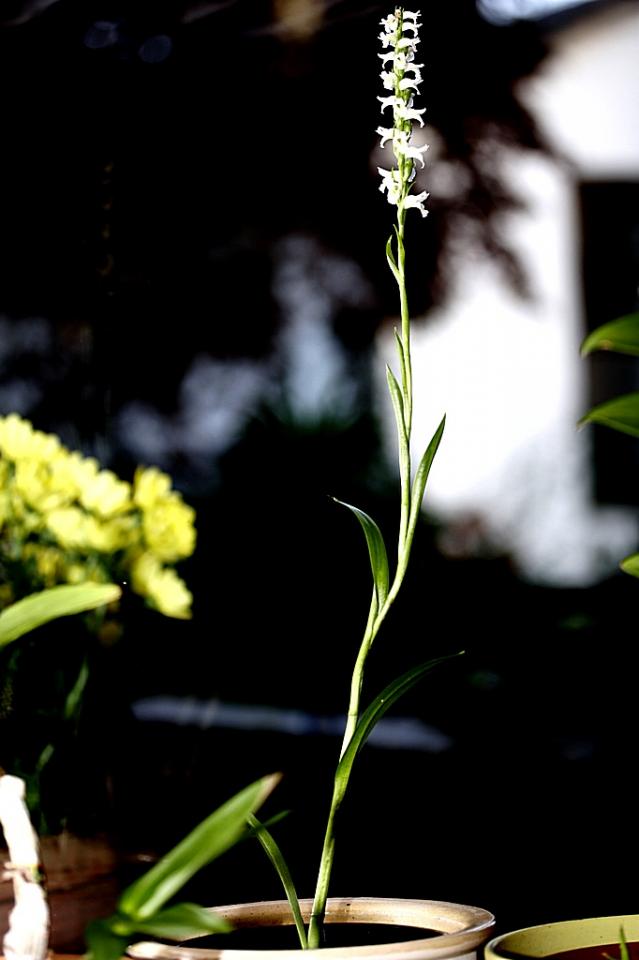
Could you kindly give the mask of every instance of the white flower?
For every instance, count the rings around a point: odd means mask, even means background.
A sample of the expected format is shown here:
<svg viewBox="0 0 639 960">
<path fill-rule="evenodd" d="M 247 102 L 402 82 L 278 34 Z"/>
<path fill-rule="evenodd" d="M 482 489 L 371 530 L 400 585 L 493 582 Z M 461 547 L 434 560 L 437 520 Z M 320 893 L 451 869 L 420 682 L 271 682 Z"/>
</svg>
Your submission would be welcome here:
<svg viewBox="0 0 639 960">
<path fill-rule="evenodd" d="M 424 191 L 419 194 L 409 194 L 404 201 L 404 207 L 407 208 L 413 207 L 418 209 L 421 213 L 423 217 L 427 216 L 428 212 L 423 205 L 423 203 L 428 197 L 430 193 Z"/>
<path fill-rule="evenodd" d="M 387 107 L 392 106 L 394 110 L 398 109 L 402 106 L 404 102 L 402 98 L 401 98 L 394 95 L 386 97 L 376 97 L 382 104 L 382 113 Z"/>
<path fill-rule="evenodd" d="M 424 122 L 422 119 L 422 114 L 426 113 L 426 108 L 417 110 L 403 104 L 403 100 L 400 105 L 396 107 L 395 115 L 402 120 L 413 120 L 420 123 L 420 127 L 424 127 Z"/>
<path fill-rule="evenodd" d="M 421 83 L 421 78 L 406 78 L 406 77 L 399 81 L 398 87 L 400 91 L 404 91 L 412 88 L 417 91 L 420 83 Z"/>
<path fill-rule="evenodd" d="M 392 72 L 387 72 L 383 71 L 380 75 L 385 89 L 391 90 L 395 90 L 395 74 Z"/>
<path fill-rule="evenodd" d="M 380 126 L 376 129 L 376 133 L 381 136 L 380 146 L 384 147 L 386 142 L 392 139 L 394 134 L 394 128 L 385 128 Z"/>
<path fill-rule="evenodd" d="M 388 202 L 403 210 L 410 208 L 417 208 L 424 217 L 427 213 L 424 203 L 428 195 L 425 191 L 417 195 L 409 194 L 415 174 L 416 163 L 424 168 L 424 153 L 429 149 L 427 145 L 418 146 L 411 143 L 413 121 L 420 124 L 420 128 L 424 126 L 423 116 L 425 109 L 414 109 L 413 104 L 413 92 L 417 92 L 422 80 L 422 63 L 414 63 L 416 49 L 419 42 L 419 13 L 398 8 L 381 22 L 384 31 L 379 35 L 384 51 L 379 56 L 382 62 L 381 78 L 385 89 L 391 92 L 389 96 L 379 97 L 382 113 L 390 107 L 393 113 L 393 127 L 379 126 L 376 131 L 380 137 L 382 148 L 391 140 L 397 167 L 390 170 L 378 168 L 382 180 L 379 190 L 386 194 Z"/>
<path fill-rule="evenodd" d="M 401 196 L 401 184 L 399 172 L 397 169 L 389 170 L 377 167 L 382 179 L 379 189 L 381 193 L 387 191 L 387 198 L 389 203 L 396 205 L 400 202 Z"/>
</svg>

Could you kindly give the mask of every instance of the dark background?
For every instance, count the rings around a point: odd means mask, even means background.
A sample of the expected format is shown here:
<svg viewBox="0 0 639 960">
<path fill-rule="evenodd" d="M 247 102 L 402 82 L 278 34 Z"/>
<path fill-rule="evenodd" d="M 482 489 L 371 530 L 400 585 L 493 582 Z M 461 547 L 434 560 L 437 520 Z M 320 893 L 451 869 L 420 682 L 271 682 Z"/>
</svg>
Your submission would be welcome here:
<svg viewBox="0 0 639 960">
<path fill-rule="evenodd" d="M 388 11 L 379 3 L 331 2 L 306 31 L 286 18 L 286 3 L 59 0 L 52 4 L 5 3 L 1 14 L 0 303 L 3 342 L 1 412 L 16 410 L 129 478 L 139 458 L 130 436 L 131 410 L 153 409 L 174 439 L 159 444 L 159 462 L 198 511 L 198 552 L 181 570 L 196 596 L 192 623 L 169 622 L 124 598 L 125 635 L 118 647 L 104 652 L 86 718 L 83 766 L 67 771 L 73 782 L 93 783 L 93 771 L 109 770 L 109 793 L 76 812 L 79 826 L 108 828 L 127 851 L 162 850 L 235 790 L 273 769 L 285 774 L 268 810 L 292 809 L 276 830 L 303 896 L 312 890 L 338 740 L 312 729 L 311 717 L 341 714 L 370 590 L 362 532 L 328 497 L 354 502 L 375 516 L 392 543 L 397 503 L 396 479 L 381 453 L 379 427 L 370 402 L 374 336 L 397 307 L 382 253 L 393 214 L 380 196 L 371 157 L 378 122 L 377 21 Z M 617 573 L 591 589 L 550 589 L 523 582 L 508 555 L 444 559 L 436 548 L 437 519 L 425 515 L 406 587 L 371 657 L 368 692 L 423 658 L 465 649 L 466 655 L 443 666 L 395 709 L 443 731 L 450 746 L 438 753 L 372 746 L 363 753 L 342 815 L 333 893 L 421 897 L 477 904 L 495 912 L 500 930 L 565 917 L 631 912 L 638 900 L 625 866 L 633 845 L 636 656 L 631 625 L 636 583 Z M 488 24 L 466 0 L 424 5 L 424 98 L 444 155 L 465 167 L 467 189 L 453 201 L 430 198 L 428 221 L 409 224 L 411 302 L 416 313 L 446 301 L 449 244 L 461 228 L 501 267 L 503 283 L 534 297 L 515 257 L 499 238 L 499 216 L 520 203 L 494 171 L 503 146 L 549 151 L 515 94 L 516 83 L 544 63 L 548 23 Z M 357 398 L 346 415 L 338 404 L 315 420 L 298 416 L 285 392 L 274 346 L 284 319 L 272 285 L 283 237 L 308 237 L 321 286 L 323 258 L 356 265 L 369 292 L 333 300 L 331 327 Z M 175 427 L 181 386 L 195 356 L 225 363 L 276 358 L 270 388 L 237 434 L 221 444 L 187 445 Z M 131 704 L 158 694 L 303 711 L 310 726 L 306 735 L 134 721 Z M 208 903 L 277 897 L 280 890 L 257 846 L 244 845 L 209 870 L 194 892 Z M 603 502 L 636 503 L 636 484 L 620 490 L 609 470 L 597 490 Z M 587 318 L 591 326 L 632 308 L 635 285 L 609 307 Z M 596 217 L 602 201 L 584 191 L 584 216 Z M 605 285 L 589 292 L 590 304 L 609 295 Z"/>
</svg>

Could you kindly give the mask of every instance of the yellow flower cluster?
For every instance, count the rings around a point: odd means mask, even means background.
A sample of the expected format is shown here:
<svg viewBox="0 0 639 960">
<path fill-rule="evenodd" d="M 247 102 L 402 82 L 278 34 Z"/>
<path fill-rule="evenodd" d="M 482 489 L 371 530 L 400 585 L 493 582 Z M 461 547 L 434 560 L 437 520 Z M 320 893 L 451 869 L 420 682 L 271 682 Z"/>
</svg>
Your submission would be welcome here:
<svg viewBox="0 0 639 960">
<path fill-rule="evenodd" d="M 129 580 L 133 589 L 158 610 L 169 617 L 190 618 L 192 595 L 171 565 L 191 555 L 195 547 L 195 512 L 171 486 L 171 477 L 155 468 L 138 468 L 132 484 L 119 479 L 112 471 L 101 469 L 97 461 L 65 448 L 57 436 L 35 430 L 30 422 L 14 414 L 0 418 L 0 569 L 6 582 L 0 605 L 22 593 L 62 583 L 81 583 L 85 581 Z"/>
</svg>

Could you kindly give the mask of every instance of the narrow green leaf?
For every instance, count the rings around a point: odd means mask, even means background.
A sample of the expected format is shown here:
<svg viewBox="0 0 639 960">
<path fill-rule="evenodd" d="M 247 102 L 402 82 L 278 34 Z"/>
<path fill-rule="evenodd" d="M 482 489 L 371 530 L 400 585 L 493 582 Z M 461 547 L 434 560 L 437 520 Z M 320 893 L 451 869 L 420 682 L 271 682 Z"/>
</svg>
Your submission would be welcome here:
<svg viewBox="0 0 639 960">
<path fill-rule="evenodd" d="M 387 380 L 396 422 L 400 444 L 407 445 L 407 439 L 404 412 L 403 396 L 398 382 L 391 368 L 388 365 L 386 368 Z"/>
<path fill-rule="evenodd" d="M 597 350 L 613 351 L 631 355 L 639 355 L 639 312 L 622 317 L 598 327 L 587 336 L 581 345 L 581 354 L 585 356 Z"/>
<path fill-rule="evenodd" d="M 86 686 L 89 676 L 89 667 L 87 658 L 85 658 L 82 664 L 76 680 L 65 701 L 63 714 L 66 721 L 74 719 L 79 711 Z"/>
<path fill-rule="evenodd" d="M 10 605 L 0 613 L 0 649 L 45 623 L 57 618 L 86 611 L 113 602 L 121 596 L 121 589 L 116 584 L 103 584 L 87 583 L 79 585 L 62 585 L 53 587 L 31 595 Z"/>
<path fill-rule="evenodd" d="M 298 895 L 288 866 L 279 846 L 268 830 L 260 822 L 254 815 L 250 815 L 247 819 L 250 827 L 255 830 L 257 838 L 259 841 L 276 871 L 284 889 L 294 920 L 302 950 L 307 948 L 307 942 L 306 931 L 300 908 Z"/>
<path fill-rule="evenodd" d="M 399 359 L 402 384 L 406 384 L 407 378 L 407 362 L 406 351 L 403 339 L 398 330 L 394 327 L 394 336 L 396 344 L 397 354 Z M 402 395 L 402 404 L 403 402 L 403 393 Z"/>
<path fill-rule="evenodd" d="M 388 265 L 396 280 L 399 284 L 399 272 L 392 248 L 392 242 L 393 238 L 392 234 L 388 239 L 386 246 L 386 254 Z"/>
<path fill-rule="evenodd" d="M 136 934 L 146 934 L 154 937 L 178 940 L 209 933 L 222 933 L 230 931 L 233 926 L 213 911 L 199 905 L 191 903 L 179 903 L 158 912 L 148 919 L 136 922 L 131 932 Z"/>
<path fill-rule="evenodd" d="M 113 933 L 106 920 L 95 920 L 88 925 L 85 931 L 85 937 L 87 948 L 86 960 L 120 960 L 125 954 L 129 942 L 128 937 L 120 936 Z"/>
<path fill-rule="evenodd" d="M 352 505 L 334 498 L 337 503 L 346 507 L 355 514 L 361 525 L 366 538 L 374 583 L 377 594 L 379 607 L 382 607 L 388 594 L 389 584 L 389 569 L 386 549 L 381 532 L 373 519 L 363 511 Z"/>
<path fill-rule="evenodd" d="M 339 763 L 336 773 L 336 781 L 343 780 L 345 786 L 348 781 L 353 763 L 357 755 L 370 735 L 374 727 L 387 711 L 401 696 L 407 692 L 428 672 L 438 665 L 462 654 L 458 653 L 433 659 L 414 667 L 392 682 L 376 697 L 360 717 L 352 738 Z"/>
<path fill-rule="evenodd" d="M 430 470 L 442 438 L 446 421 L 445 415 L 441 421 L 430 442 L 424 454 L 416 472 L 412 488 L 411 499 L 411 506 L 410 527 L 414 529 L 421 509 L 424 493 Z"/>
<path fill-rule="evenodd" d="M 579 422 L 581 423 L 592 422 L 601 424 L 639 438 L 639 392 L 634 392 L 610 400 L 598 405 L 589 411 Z"/>
<path fill-rule="evenodd" d="M 279 775 L 270 775 L 259 780 L 245 788 L 221 806 L 202 822 L 182 841 L 147 872 L 124 891 L 118 902 L 118 910 L 126 916 L 137 921 L 148 919 L 168 901 L 197 871 L 227 850 L 246 832 L 246 818 L 257 809 L 270 793 L 279 780 Z"/>
<path fill-rule="evenodd" d="M 398 382 L 391 369 L 387 365 L 387 380 L 395 417 L 397 430 L 400 473 L 403 489 L 407 488 L 409 482 L 410 464 L 410 457 L 409 440 L 406 426 L 403 395 Z M 401 340 L 398 336 L 398 342 L 401 346 Z"/>
<path fill-rule="evenodd" d="M 639 577 L 639 552 L 629 556 L 623 560 L 620 564 L 621 569 L 632 576 Z"/>
<path fill-rule="evenodd" d="M 630 953 L 628 943 L 623 925 L 622 925 L 619 932 L 620 940 L 620 956 L 621 960 L 630 960 Z"/>
</svg>

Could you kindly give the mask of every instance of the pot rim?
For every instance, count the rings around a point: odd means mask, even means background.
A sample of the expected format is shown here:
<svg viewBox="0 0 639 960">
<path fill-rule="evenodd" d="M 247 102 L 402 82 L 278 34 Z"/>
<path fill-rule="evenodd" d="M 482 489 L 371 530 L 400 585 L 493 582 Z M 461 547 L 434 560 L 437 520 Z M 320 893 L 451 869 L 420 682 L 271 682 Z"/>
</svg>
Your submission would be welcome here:
<svg viewBox="0 0 639 960">
<path fill-rule="evenodd" d="M 586 947 L 607 945 L 618 942 L 620 926 L 623 926 L 627 937 L 634 939 L 639 938 L 639 915 L 620 915 L 564 920 L 522 928 L 502 934 L 492 939 L 485 947 L 485 960 L 504 960 L 505 956 L 520 955 L 521 957 L 542 958 L 564 951 Z"/>
<path fill-rule="evenodd" d="M 430 960 L 436 960 L 471 953 L 486 940 L 489 929 L 494 925 L 494 915 L 485 909 L 441 901 L 393 898 L 333 898 L 327 901 L 326 922 L 380 923 L 411 926 L 440 931 L 439 935 L 394 943 L 346 947 L 328 947 L 303 951 L 308 959 L 321 957 L 327 960 L 346 960 L 358 958 L 393 960 L 409 960 L 427 951 Z M 128 947 L 127 954 L 135 960 L 253 960 L 257 954 L 264 960 L 300 960 L 300 949 L 254 951 L 231 949 L 212 949 L 154 943 L 143 941 Z M 239 927 L 289 925 L 293 922 L 287 900 L 279 900 L 215 907 L 216 912 Z M 299 901 L 304 919 L 308 921 L 312 905 L 311 898 Z"/>
</svg>

